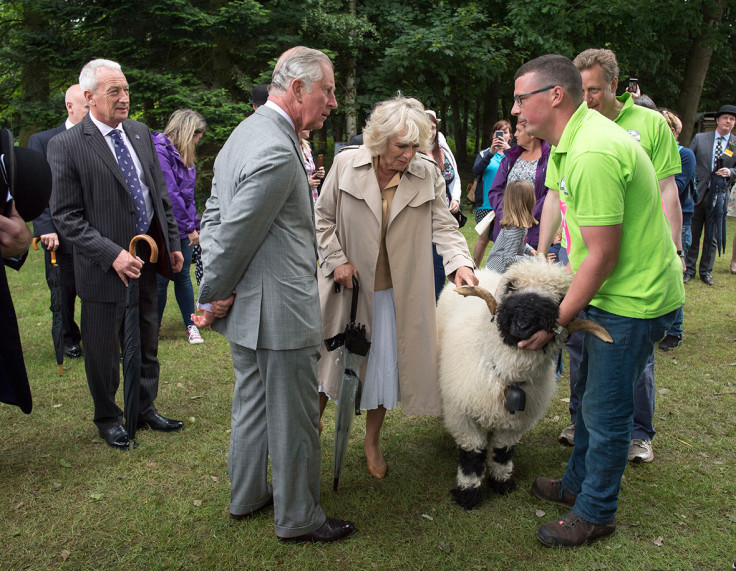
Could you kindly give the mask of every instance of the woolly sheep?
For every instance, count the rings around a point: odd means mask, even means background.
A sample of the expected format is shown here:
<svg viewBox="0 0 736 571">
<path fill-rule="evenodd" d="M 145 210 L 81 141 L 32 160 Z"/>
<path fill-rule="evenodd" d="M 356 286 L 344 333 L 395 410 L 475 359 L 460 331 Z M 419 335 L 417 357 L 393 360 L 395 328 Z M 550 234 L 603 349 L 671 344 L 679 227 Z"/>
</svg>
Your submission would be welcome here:
<svg viewBox="0 0 736 571">
<path fill-rule="evenodd" d="M 478 270 L 479 286 L 453 289 L 452 285 L 446 286 L 438 300 L 437 317 L 440 346 L 439 359 L 439 376 L 445 426 L 457 443 L 459 454 L 456 487 L 451 492 L 455 501 L 466 509 L 473 509 L 481 501 L 481 487 L 487 463 L 490 487 L 498 493 L 506 493 L 514 488 L 512 455 L 514 447 L 524 433 L 536 425 L 545 412 L 556 389 L 555 360 L 567 336 L 565 332 L 556 335 L 543 349 L 537 351 L 519 350 L 515 344 L 540 330 L 553 331 L 559 306 L 571 282 L 571 276 L 559 265 L 530 259 L 513 264 L 503 275 L 487 270 Z M 610 342 L 611 338 L 601 326 L 587 320 L 575 320 L 568 325 L 568 332 L 585 329 Z M 490 444 L 492 456 L 487 459 L 487 449 Z"/>
</svg>

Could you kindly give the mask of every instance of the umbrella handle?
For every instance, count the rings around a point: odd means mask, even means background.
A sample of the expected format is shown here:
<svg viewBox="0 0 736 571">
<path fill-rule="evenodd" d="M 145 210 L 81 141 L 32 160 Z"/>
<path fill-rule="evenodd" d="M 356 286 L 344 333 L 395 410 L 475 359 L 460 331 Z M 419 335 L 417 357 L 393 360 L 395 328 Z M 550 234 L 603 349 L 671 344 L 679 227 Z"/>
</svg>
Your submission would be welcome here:
<svg viewBox="0 0 736 571">
<path fill-rule="evenodd" d="M 354 324 L 356 319 L 357 309 L 359 290 L 359 283 L 356 276 L 354 274 L 352 277 L 353 290 L 352 292 L 351 309 L 350 320 L 351 324 Z"/>
<path fill-rule="evenodd" d="M 32 245 L 34 250 L 39 250 L 38 243 L 40 241 L 40 237 L 34 237 L 32 241 Z M 57 264 L 56 255 L 54 251 L 51 250 L 49 251 L 50 255 L 50 259 L 52 264 L 55 265 Z M 60 373 L 61 375 L 61 370 Z"/>
<path fill-rule="evenodd" d="M 156 263 L 158 259 L 158 247 L 156 243 L 152 237 L 146 234 L 141 234 L 133 237 L 130 243 L 129 248 L 129 252 L 131 256 L 136 257 L 136 246 L 137 242 L 143 240 L 147 242 L 151 250 L 149 261 L 152 263 Z"/>
</svg>

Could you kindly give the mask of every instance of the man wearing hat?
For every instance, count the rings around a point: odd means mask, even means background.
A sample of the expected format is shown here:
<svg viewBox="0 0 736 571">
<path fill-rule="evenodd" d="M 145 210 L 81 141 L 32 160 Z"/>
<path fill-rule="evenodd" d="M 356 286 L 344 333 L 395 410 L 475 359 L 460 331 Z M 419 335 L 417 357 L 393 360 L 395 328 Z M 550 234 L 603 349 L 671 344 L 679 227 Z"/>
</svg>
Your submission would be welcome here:
<svg viewBox="0 0 736 571">
<path fill-rule="evenodd" d="M 0 330 L 0 402 L 17 406 L 28 415 L 32 409 L 32 399 L 25 366 L 16 316 L 4 266 L 17 270 L 23 265 L 32 236 L 24 220 L 35 218 L 47 205 L 51 189 L 51 175 L 49 167 L 41 155 L 28 149 L 15 147 L 12 133 L 3 128 L 0 132 L 0 193 L 2 208 L 0 212 L 0 307 L 0 313 L 3 317 L 3 326 Z"/>
<path fill-rule="evenodd" d="M 254 87 L 250 101 L 253 107 L 254 111 L 259 107 L 265 104 L 268 99 L 268 84 L 262 84 Z"/>
<path fill-rule="evenodd" d="M 697 194 L 691 226 L 692 232 L 692 241 L 685 258 L 687 268 L 684 277 L 686 283 L 695 276 L 696 266 L 698 259 L 701 233 L 704 234 L 703 249 L 698 268 L 700 279 L 709 286 L 715 283 L 711 274 L 714 263 L 716 249 L 715 230 L 707 219 L 708 206 L 713 198 L 713 192 L 718 176 L 727 179 L 736 176 L 736 138 L 730 135 L 736 123 L 736 105 L 723 105 L 716 115 L 716 131 L 696 134 L 689 146 L 696 156 L 696 174 Z"/>
</svg>

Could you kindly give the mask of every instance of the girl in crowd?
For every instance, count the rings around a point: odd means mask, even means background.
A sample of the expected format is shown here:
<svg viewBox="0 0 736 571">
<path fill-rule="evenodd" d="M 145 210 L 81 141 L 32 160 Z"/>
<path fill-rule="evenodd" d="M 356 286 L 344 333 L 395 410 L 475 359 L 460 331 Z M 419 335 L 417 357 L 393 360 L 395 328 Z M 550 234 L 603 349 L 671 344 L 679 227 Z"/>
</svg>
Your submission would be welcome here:
<svg viewBox="0 0 736 571">
<path fill-rule="evenodd" d="M 526 238 L 529 228 L 538 223 L 532 213 L 536 202 L 533 184 L 527 180 L 514 180 L 506 188 L 504 202 L 504 213 L 502 219 L 498 222 L 501 229 L 489 255 L 486 268 L 503 274 L 510 265 L 522 259 L 526 255 L 534 255 L 535 251 L 526 243 Z"/>
</svg>

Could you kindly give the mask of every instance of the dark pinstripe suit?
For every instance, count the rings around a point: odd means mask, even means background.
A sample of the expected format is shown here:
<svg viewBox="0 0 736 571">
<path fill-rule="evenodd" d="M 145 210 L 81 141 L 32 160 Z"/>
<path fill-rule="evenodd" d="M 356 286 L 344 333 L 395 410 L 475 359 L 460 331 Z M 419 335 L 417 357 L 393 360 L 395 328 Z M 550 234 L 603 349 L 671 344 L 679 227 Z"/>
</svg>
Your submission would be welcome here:
<svg viewBox="0 0 736 571">
<path fill-rule="evenodd" d="M 94 422 L 100 427 L 106 428 L 121 422 L 122 412 L 115 402 L 115 394 L 119 384 L 119 339 L 124 310 L 126 288 L 113 267 L 112 263 L 136 233 L 134 206 L 121 170 L 104 137 L 88 115 L 83 121 L 49 141 L 48 158 L 52 170 L 54 190 L 50 206 L 54 224 L 73 246 L 77 289 L 82 302 L 82 339 L 85 346 L 85 364 L 88 382 L 95 406 Z M 122 126 L 143 167 L 145 181 L 150 191 L 154 212 L 149 233 L 160 236 L 166 252 L 179 251 L 180 245 L 177 228 L 160 166 L 148 126 L 126 118 Z M 146 263 L 140 276 L 141 375 L 141 414 L 146 415 L 155 410 L 153 402 L 157 395 L 159 368 L 157 357 L 157 320 L 155 266 Z"/>
</svg>

